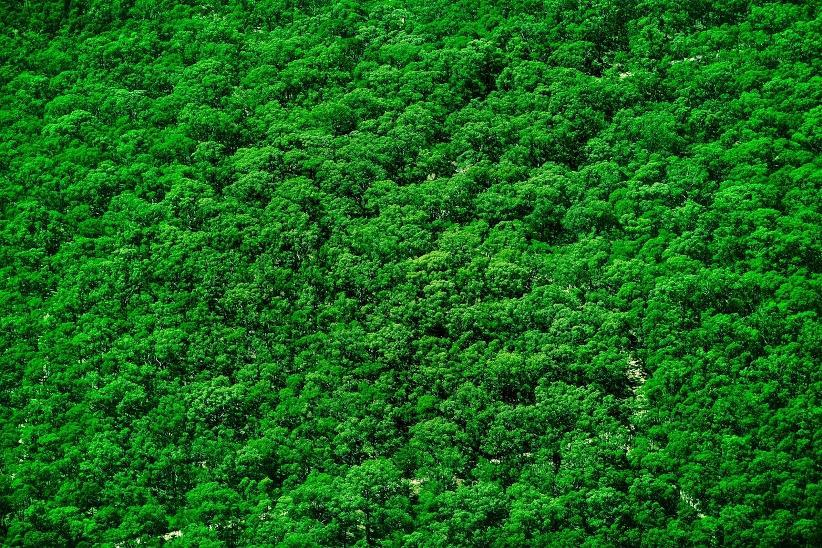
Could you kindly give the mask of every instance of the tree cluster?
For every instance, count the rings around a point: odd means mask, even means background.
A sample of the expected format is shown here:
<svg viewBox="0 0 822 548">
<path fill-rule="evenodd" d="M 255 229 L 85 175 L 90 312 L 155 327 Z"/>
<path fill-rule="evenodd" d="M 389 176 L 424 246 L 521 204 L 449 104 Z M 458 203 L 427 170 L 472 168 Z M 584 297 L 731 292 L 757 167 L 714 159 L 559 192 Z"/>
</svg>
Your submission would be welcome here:
<svg viewBox="0 0 822 548">
<path fill-rule="evenodd" d="M 822 211 L 822 15 L 815 2 L 719 1 L 256 0 L 46 0 L 0 4 L 0 542 L 37 546 L 106 544 L 406 546 L 619 545 L 818 545 L 822 543 L 820 266 Z"/>
</svg>

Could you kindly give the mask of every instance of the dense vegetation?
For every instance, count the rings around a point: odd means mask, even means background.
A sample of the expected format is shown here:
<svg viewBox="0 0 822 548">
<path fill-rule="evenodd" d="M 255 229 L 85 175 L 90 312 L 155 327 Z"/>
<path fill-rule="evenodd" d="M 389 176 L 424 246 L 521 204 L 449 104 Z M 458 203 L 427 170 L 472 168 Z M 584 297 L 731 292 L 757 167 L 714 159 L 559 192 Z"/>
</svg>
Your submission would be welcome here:
<svg viewBox="0 0 822 548">
<path fill-rule="evenodd" d="M 817 2 L 548 0 L 203 1 L 3 1 L 0 70 L 0 541 L 10 545 L 142 544 L 441 545 L 647 544 L 808 545 L 822 543 L 820 312 L 822 20 Z"/>
</svg>

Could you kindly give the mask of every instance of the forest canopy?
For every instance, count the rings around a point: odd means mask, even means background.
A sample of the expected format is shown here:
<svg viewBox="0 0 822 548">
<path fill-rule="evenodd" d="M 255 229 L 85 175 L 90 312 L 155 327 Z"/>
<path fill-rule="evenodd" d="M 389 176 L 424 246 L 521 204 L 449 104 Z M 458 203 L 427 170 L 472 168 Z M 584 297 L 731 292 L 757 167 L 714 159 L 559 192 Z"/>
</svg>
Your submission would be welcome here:
<svg viewBox="0 0 822 548">
<path fill-rule="evenodd" d="M 812 1 L 420 0 L 150 0 L 1 0 L 0 37 L 0 544 L 12 546 L 246 545 L 331 546 L 822 545 L 820 260 L 822 167 L 822 13 Z"/>
</svg>

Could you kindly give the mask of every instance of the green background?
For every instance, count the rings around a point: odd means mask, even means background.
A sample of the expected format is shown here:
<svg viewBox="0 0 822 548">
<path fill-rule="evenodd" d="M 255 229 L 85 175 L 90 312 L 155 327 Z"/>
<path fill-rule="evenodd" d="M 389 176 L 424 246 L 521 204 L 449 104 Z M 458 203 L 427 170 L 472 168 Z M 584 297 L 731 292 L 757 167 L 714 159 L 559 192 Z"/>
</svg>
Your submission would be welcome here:
<svg viewBox="0 0 822 548">
<path fill-rule="evenodd" d="M 0 8 L 0 542 L 9 545 L 334 545 L 820 545 L 820 484 L 820 152 L 822 20 L 817 2 L 703 1 L 231 1 L 5 1 Z"/>
</svg>

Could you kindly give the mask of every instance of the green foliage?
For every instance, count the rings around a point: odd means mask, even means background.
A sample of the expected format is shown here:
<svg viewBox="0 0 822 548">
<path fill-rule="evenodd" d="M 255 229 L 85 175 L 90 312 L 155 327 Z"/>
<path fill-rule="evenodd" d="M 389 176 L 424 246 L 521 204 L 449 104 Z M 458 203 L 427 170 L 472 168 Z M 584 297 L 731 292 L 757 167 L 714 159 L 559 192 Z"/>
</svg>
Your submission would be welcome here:
<svg viewBox="0 0 822 548">
<path fill-rule="evenodd" d="M 820 321 L 821 58 L 820 11 L 812 2 L 666 1 L 253 1 L 4 1 L 0 17 L 0 533 L 3 545 L 411 545 L 804 545 L 822 544 Z"/>
</svg>

